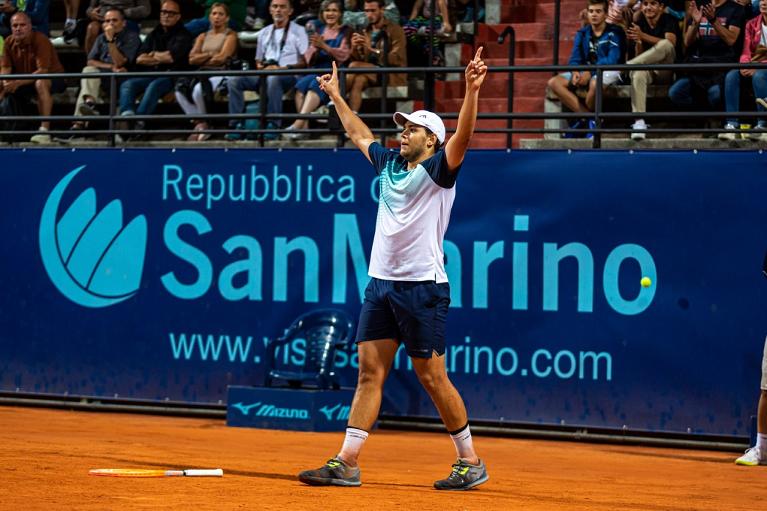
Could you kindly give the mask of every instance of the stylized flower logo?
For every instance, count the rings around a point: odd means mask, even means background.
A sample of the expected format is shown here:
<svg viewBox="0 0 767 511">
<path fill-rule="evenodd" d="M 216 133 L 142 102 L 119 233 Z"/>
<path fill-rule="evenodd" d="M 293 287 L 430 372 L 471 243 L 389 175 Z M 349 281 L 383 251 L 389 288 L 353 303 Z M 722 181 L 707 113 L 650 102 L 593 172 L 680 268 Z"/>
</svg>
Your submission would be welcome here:
<svg viewBox="0 0 767 511">
<path fill-rule="evenodd" d="M 57 222 L 60 201 L 69 183 L 85 166 L 72 171 L 59 182 L 46 201 L 41 218 L 39 233 L 40 250 L 44 266 L 52 282 L 63 295 L 79 305 L 96 308 L 110 306 L 128 299 L 138 291 L 144 264 L 147 238 L 147 223 L 144 215 L 139 215 L 123 228 L 122 207 L 120 200 L 113 200 L 98 213 L 96 207 L 96 194 L 94 188 L 88 188 L 77 197 Z"/>
</svg>

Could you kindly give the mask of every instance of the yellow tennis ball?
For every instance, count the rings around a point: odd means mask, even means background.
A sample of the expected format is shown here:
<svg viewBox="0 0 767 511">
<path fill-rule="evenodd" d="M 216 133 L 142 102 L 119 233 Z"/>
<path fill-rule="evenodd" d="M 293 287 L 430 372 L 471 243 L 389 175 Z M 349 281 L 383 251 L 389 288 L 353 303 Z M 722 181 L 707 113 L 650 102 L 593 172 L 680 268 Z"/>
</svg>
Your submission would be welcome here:
<svg viewBox="0 0 767 511">
<path fill-rule="evenodd" d="M 646 288 L 651 286 L 652 282 L 650 278 L 648 277 L 643 277 L 640 282 L 642 287 Z"/>
</svg>

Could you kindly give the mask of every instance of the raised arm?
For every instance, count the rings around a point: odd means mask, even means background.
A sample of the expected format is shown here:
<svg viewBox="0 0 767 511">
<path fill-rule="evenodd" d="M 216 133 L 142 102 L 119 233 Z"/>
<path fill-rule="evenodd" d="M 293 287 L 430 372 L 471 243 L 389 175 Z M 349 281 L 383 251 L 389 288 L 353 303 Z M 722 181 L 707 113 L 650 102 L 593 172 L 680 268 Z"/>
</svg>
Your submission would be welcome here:
<svg viewBox="0 0 767 511">
<path fill-rule="evenodd" d="M 467 66 L 465 72 L 466 89 L 465 98 L 460 111 L 456 131 L 445 146 L 445 154 L 449 172 L 455 171 L 462 163 L 474 132 L 477 116 L 479 91 L 487 73 L 487 67 L 481 59 L 482 47 L 477 50 L 474 58 Z"/>
<path fill-rule="evenodd" d="M 350 108 L 341 94 L 339 89 L 338 74 L 336 63 L 332 61 L 332 74 L 326 74 L 317 78 L 321 89 L 326 92 L 335 105 L 336 111 L 350 139 L 370 161 L 368 147 L 375 139 L 371 131 L 365 124 Z"/>
</svg>

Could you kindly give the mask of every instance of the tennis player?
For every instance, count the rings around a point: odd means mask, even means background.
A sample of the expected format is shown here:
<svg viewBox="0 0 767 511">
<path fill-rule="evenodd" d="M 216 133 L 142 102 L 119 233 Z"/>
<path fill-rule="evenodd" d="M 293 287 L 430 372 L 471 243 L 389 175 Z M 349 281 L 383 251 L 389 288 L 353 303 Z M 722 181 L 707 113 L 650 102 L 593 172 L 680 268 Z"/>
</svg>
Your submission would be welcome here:
<svg viewBox="0 0 767 511">
<path fill-rule="evenodd" d="M 340 94 L 335 62 L 332 73 L 318 78 L 321 87 L 331 98 L 349 138 L 366 156 L 380 176 L 379 208 L 369 270 L 371 280 L 366 289 L 358 326 L 359 378 L 341 451 L 319 469 L 301 472 L 298 480 L 311 485 L 359 486 L 361 482 L 358 456 L 379 413 L 384 383 L 400 344 L 404 345 L 419 380 L 432 399 L 455 445 L 458 458 L 449 476 L 433 483 L 437 490 L 467 490 L 488 481 L 487 470 L 474 450 L 465 403 L 447 376 L 445 361 L 445 323 L 451 298 L 444 263 L 443 241 L 456 191 L 456 180 L 476 125 L 479 91 L 487 72 L 479 48 L 465 70 L 466 91 L 455 134 L 445 143 L 445 126 L 440 116 L 422 109 L 411 114 L 396 112 L 393 119 L 402 128 L 400 153 L 387 151 L 375 139 L 369 128 L 353 112 Z"/>
</svg>

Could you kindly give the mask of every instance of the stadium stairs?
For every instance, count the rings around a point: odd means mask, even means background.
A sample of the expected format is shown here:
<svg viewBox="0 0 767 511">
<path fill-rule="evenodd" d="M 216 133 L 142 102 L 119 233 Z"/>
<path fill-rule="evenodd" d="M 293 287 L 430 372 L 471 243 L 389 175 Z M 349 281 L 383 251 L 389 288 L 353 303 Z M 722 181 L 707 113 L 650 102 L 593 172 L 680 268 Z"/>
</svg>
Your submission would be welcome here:
<svg viewBox="0 0 767 511">
<path fill-rule="evenodd" d="M 488 0 L 487 7 L 488 24 L 480 24 L 475 44 L 484 46 L 483 57 L 489 66 L 509 66 L 509 38 L 501 46 L 497 40 L 506 27 L 513 26 L 516 34 L 515 65 L 549 65 L 553 63 L 554 1 L 508 0 L 495 2 Z M 480 113 L 487 113 L 512 111 L 516 113 L 539 113 L 544 111 L 544 98 L 546 85 L 551 73 L 514 72 L 514 99 L 513 108 L 509 108 L 507 91 L 510 73 L 491 73 L 487 78 L 482 90 L 479 107 Z M 583 0 L 561 0 L 560 44 L 560 62 L 566 62 L 572 47 L 573 36 L 580 23 L 578 17 L 583 5 Z M 462 75 L 449 75 L 447 81 L 437 82 L 436 97 L 436 107 L 438 112 L 459 112 L 465 91 Z M 508 136 L 504 133 L 479 133 L 473 138 L 472 147 L 481 148 L 506 148 Z M 448 65 L 465 65 L 472 57 L 474 51 L 471 44 L 462 44 L 460 50 L 460 61 L 449 59 L 454 54 L 448 50 Z M 543 120 L 514 120 L 513 128 L 543 129 Z M 477 127 L 483 129 L 506 128 L 507 120 L 480 120 Z M 544 138 L 541 134 L 524 133 L 513 135 L 513 147 L 519 147 L 519 139 Z M 455 127 L 456 121 L 447 121 L 448 127 Z"/>
</svg>

